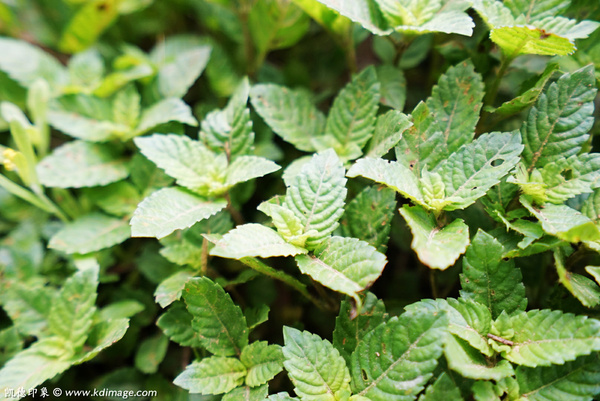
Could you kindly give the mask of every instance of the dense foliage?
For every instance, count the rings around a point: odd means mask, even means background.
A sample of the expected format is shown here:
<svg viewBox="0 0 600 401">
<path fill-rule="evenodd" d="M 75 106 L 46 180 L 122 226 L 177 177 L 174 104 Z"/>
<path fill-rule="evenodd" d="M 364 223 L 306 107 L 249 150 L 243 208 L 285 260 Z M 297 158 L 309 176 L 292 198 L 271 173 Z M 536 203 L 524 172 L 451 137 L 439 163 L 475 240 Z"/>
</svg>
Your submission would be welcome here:
<svg viewBox="0 0 600 401">
<path fill-rule="evenodd" d="M 600 395 L 600 155 L 594 116 L 600 68 L 600 2 L 577 0 L 0 0 L 0 233 L 0 399 L 22 399 L 31 389 L 116 390 L 109 399 L 127 398 L 117 391 L 157 390 L 147 399 L 356 401 L 515 400 L 591 400 Z"/>
</svg>

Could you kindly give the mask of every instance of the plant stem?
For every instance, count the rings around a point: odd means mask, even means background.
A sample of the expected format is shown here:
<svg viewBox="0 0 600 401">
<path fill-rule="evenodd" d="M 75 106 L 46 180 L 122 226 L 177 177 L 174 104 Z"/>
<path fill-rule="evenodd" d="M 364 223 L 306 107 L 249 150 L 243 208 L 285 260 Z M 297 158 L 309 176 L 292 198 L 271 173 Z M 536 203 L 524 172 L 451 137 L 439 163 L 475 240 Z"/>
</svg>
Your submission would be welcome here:
<svg viewBox="0 0 600 401">
<path fill-rule="evenodd" d="M 230 214 L 234 221 L 236 225 L 241 225 L 245 223 L 245 221 L 243 217 L 239 211 L 233 207 L 230 196 L 228 192 L 226 192 L 224 196 L 227 202 L 227 204 L 226 208 Z"/>
<path fill-rule="evenodd" d="M 320 309 L 327 310 L 327 306 L 319 299 L 308 292 L 306 285 L 295 278 L 281 271 L 279 271 L 253 257 L 245 257 L 238 260 L 258 272 L 285 283 L 300 293 Z"/>
<path fill-rule="evenodd" d="M 498 336 L 488 333 L 487 336 L 489 338 L 506 345 L 513 346 L 514 346 L 514 342 L 510 341 Z"/>
<path fill-rule="evenodd" d="M 484 106 L 493 106 L 496 100 L 501 82 L 507 71 L 510 65 L 515 58 L 515 56 L 507 56 L 503 54 L 501 58 L 501 63 L 498 71 L 495 78 L 486 94 L 484 98 Z M 477 125 L 476 129 L 476 133 L 479 134 L 488 131 L 487 123 L 491 114 L 484 109 L 481 117 Z"/>
<path fill-rule="evenodd" d="M 64 222 L 68 221 L 68 219 L 60 209 L 48 198 L 42 193 L 36 194 L 15 183 L 4 176 L 0 174 L 0 186 L 6 189 L 7 191 L 16 196 L 47 212 L 55 215 Z"/>
</svg>

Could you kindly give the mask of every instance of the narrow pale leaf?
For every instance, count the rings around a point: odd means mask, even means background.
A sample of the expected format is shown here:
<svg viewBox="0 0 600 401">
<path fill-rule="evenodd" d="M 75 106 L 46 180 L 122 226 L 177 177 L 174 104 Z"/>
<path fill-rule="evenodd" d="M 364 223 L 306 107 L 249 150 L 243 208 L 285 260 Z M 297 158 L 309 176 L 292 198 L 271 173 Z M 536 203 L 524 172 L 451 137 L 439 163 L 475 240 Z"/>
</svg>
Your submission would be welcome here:
<svg viewBox="0 0 600 401">
<path fill-rule="evenodd" d="M 197 126 L 198 124 L 197 120 L 195 119 L 189 106 L 180 99 L 176 98 L 166 98 L 154 104 L 142 112 L 139 123 L 136 129 L 135 135 L 140 135 L 161 124 L 174 121 L 193 126 Z"/>
<path fill-rule="evenodd" d="M 234 186 L 236 184 L 248 181 L 255 178 L 260 177 L 278 170 L 281 168 L 276 163 L 264 158 L 256 156 L 239 156 L 228 166 L 224 184 L 228 187 Z"/>
<path fill-rule="evenodd" d="M 167 306 L 181 298 L 182 292 L 185 285 L 190 278 L 195 276 L 192 271 L 183 270 L 177 272 L 160 282 L 154 293 L 155 300 L 162 308 L 166 308 Z"/>
</svg>

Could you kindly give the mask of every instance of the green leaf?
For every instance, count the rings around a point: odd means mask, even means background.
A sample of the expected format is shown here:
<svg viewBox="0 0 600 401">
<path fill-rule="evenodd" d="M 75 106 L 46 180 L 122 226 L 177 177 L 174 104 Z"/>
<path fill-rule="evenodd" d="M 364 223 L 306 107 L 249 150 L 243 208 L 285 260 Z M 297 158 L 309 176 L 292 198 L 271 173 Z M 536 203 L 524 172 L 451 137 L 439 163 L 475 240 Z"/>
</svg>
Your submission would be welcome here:
<svg viewBox="0 0 600 401">
<path fill-rule="evenodd" d="M 384 105 L 388 106 L 399 111 L 403 110 L 406 98 L 406 81 L 402 70 L 391 65 L 386 65 L 377 66 L 377 74 L 381 87 L 381 95 L 380 102 Z"/>
<path fill-rule="evenodd" d="M 114 302 L 104 307 L 99 311 L 99 315 L 100 319 L 105 321 L 118 319 L 129 318 L 145 310 L 146 306 L 140 302 L 130 299 L 129 300 L 125 300 Z"/>
<path fill-rule="evenodd" d="M 570 2 L 563 0 L 544 0 L 540 1 L 532 0 L 508 0 L 504 3 L 506 7 L 508 7 L 515 16 L 522 15 L 526 16 L 526 21 L 537 20 L 545 17 L 557 15 L 569 7 Z"/>
<path fill-rule="evenodd" d="M 252 388 L 247 386 L 242 387 L 238 387 L 223 396 L 222 401 L 261 401 L 265 400 L 268 394 L 268 385 L 263 385 L 261 386 Z"/>
<path fill-rule="evenodd" d="M 58 297 L 54 300 L 48 316 L 49 329 L 53 333 L 59 336 L 70 344 L 75 349 L 82 347 L 88 337 L 90 329 L 93 323 L 93 318 L 96 311 L 95 303 L 97 295 L 98 277 L 98 271 L 96 267 L 91 269 L 79 271 L 67 279 L 60 292 Z"/>
<path fill-rule="evenodd" d="M 4 288 L 0 296 L 0 301 L 3 309 L 10 318 L 17 329 L 22 334 L 40 337 L 47 327 L 47 317 L 55 296 L 54 292 L 44 284 L 46 283 L 41 280 L 29 280 L 23 282 L 17 281 L 10 284 L 10 287 Z"/>
<path fill-rule="evenodd" d="M 380 158 L 375 159 L 367 157 L 362 159 L 357 160 L 348 171 L 347 176 L 351 178 L 361 176 L 385 185 L 398 192 L 402 195 L 421 205 L 426 206 L 424 202 L 418 179 L 409 168 L 398 162 L 384 160 Z"/>
<path fill-rule="evenodd" d="M 175 303 L 164 313 L 159 318 L 156 323 L 157 325 L 171 341 L 175 342 L 185 347 L 192 347 L 197 348 L 201 347 L 201 344 L 198 333 L 193 330 L 191 325 L 193 317 L 186 309 L 182 303 Z"/>
<path fill-rule="evenodd" d="M 596 282 L 600 284 L 600 267 L 598 266 L 587 266 L 586 265 L 585 270 L 593 276 L 596 281 Z"/>
<path fill-rule="evenodd" d="M 456 152 L 450 155 L 448 159 L 441 163 L 439 171 L 444 183 L 446 196 L 450 203 L 443 208 L 446 210 L 464 209 L 486 194 L 489 189 L 500 181 L 520 160 L 519 156 L 524 147 L 520 142 L 520 138 L 517 132 L 509 133 L 494 132 L 482 135 L 470 144 L 464 146 Z"/>
<path fill-rule="evenodd" d="M 278 170 L 281 168 L 277 164 L 265 158 L 256 156 L 239 156 L 228 166 L 225 178 L 224 185 L 228 187 L 231 187 L 239 183 L 245 182 L 255 178 L 261 177 Z"/>
<path fill-rule="evenodd" d="M 554 250 L 554 258 L 559 279 L 558 280 L 567 290 L 585 306 L 589 308 L 593 308 L 600 303 L 600 287 L 592 280 L 586 277 L 569 271 L 565 268 L 563 252 L 559 250 Z"/>
<path fill-rule="evenodd" d="M 317 335 L 304 331 L 304 332 L 285 326 L 283 330 L 285 346 L 283 348 L 283 353 L 285 358 L 284 365 L 295 388 L 296 394 L 306 401 L 316 400 L 331 401 L 337 401 L 341 393 L 350 391 L 350 376 L 344 360 L 330 342 L 322 339 Z"/>
<path fill-rule="evenodd" d="M 226 234 L 216 242 L 215 247 L 211 250 L 210 254 L 214 256 L 218 256 L 226 258 L 240 259 L 244 257 L 261 257 L 265 258 L 277 256 L 291 256 L 307 252 L 306 249 L 288 243 L 278 234 L 273 230 L 260 224 L 251 223 L 236 227 L 235 229 Z"/>
<path fill-rule="evenodd" d="M 267 399 L 270 401 L 291 401 L 299 399 L 295 397 L 290 397 L 288 393 L 286 392 L 281 392 L 279 393 L 270 395 Z"/>
<path fill-rule="evenodd" d="M 304 12 L 330 32 L 343 38 L 348 37 L 351 33 L 352 24 L 351 21 L 338 13 L 315 0 L 293 0 L 295 4 L 302 8 Z"/>
<path fill-rule="evenodd" d="M 463 259 L 463 272 L 460 277 L 461 285 L 461 298 L 470 299 L 485 305 L 490 311 L 494 319 L 504 310 L 508 313 L 525 310 L 527 304 L 521 271 L 515 267 L 513 260 L 503 261 L 505 249 L 495 238 L 480 229 L 473 239 Z"/>
<path fill-rule="evenodd" d="M 600 349 L 600 321 L 582 316 L 577 316 L 557 310 L 533 310 L 528 312 L 519 312 L 509 318 L 509 325 L 514 331 L 514 335 L 504 339 L 512 341 L 512 345 L 502 352 L 503 357 L 516 364 L 530 367 L 547 366 L 554 364 L 562 364 L 568 361 L 575 360 L 578 356 L 587 355 Z"/>
<path fill-rule="evenodd" d="M 464 401 L 462 396 L 460 390 L 454 382 L 452 378 L 446 373 L 442 373 L 435 381 L 434 383 L 427 387 L 426 391 L 419 397 L 418 401 L 445 401 L 449 400 L 458 401 Z"/>
<path fill-rule="evenodd" d="M 285 207 L 278 204 L 280 198 L 274 198 L 274 200 L 262 202 L 257 209 L 270 216 L 273 220 L 273 224 L 277 230 L 277 231 L 286 242 L 299 247 L 304 247 L 308 236 L 313 234 L 316 232 L 303 233 L 304 228 L 300 219 L 292 211 Z"/>
<path fill-rule="evenodd" d="M 539 170 L 542 177 L 544 186 L 546 187 L 545 196 L 548 202 L 560 204 L 570 198 L 583 193 L 590 193 L 600 184 L 600 155 L 596 154 L 583 154 L 560 159 L 546 164 L 543 169 Z"/>
<path fill-rule="evenodd" d="M 129 174 L 126 161 L 114 147 L 108 144 L 98 144 L 77 140 L 65 144 L 54 150 L 52 154 L 43 159 L 37 166 L 37 173 L 42 184 L 47 187 L 70 188 L 76 188 L 106 185 L 126 178 Z"/>
<path fill-rule="evenodd" d="M 314 229 L 318 233 L 310 235 L 306 242 L 306 248 L 312 250 L 336 229 L 338 225 L 338 220 L 344 212 L 343 206 L 347 191 L 345 187 L 344 167 L 334 151 L 330 149 L 314 155 L 309 163 L 303 165 L 299 174 L 286 183 L 288 187 L 285 199 L 285 206 L 295 214 L 301 221 L 304 228 L 302 232 L 306 233 Z"/>
<path fill-rule="evenodd" d="M 577 401 L 591 400 L 600 393 L 600 364 L 598 352 L 588 356 L 579 358 L 572 362 L 568 362 L 563 365 L 554 365 L 547 367 L 530 368 L 519 366 L 516 371 L 516 377 L 518 381 L 520 394 L 523 399 L 535 401 L 561 401 L 566 399 Z"/>
<path fill-rule="evenodd" d="M 192 114 L 190 107 L 180 99 L 176 98 L 168 98 L 159 101 L 143 111 L 140 117 L 139 122 L 133 135 L 140 135 L 151 130 L 158 125 L 174 121 L 193 126 L 197 126 L 198 122 Z"/>
<path fill-rule="evenodd" d="M 163 238 L 176 230 L 190 227 L 199 221 L 208 218 L 227 206 L 225 200 L 208 200 L 185 189 L 176 187 L 171 188 L 164 188 L 154 193 L 139 204 L 131 220 L 131 236 L 136 237 L 150 237 Z"/>
<path fill-rule="evenodd" d="M 386 188 L 378 188 L 371 186 L 364 189 L 350 202 L 349 202 L 341 223 L 342 232 L 344 236 L 357 238 L 366 242 L 381 252 L 386 252 L 391 226 L 391 221 L 395 214 L 396 204 L 395 193 L 392 189 Z"/>
<path fill-rule="evenodd" d="M 565 205 L 556 205 L 547 203 L 539 207 L 533 206 L 526 198 L 522 196 L 519 201 L 540 221 L 545 232 L 568 242 L 592 241 L 600 239 L 600 232 L 595 224 L 585 216 L 579 212 Z"/>
<path fill-rule="evenodd" d="M 539 97 L 535 106 L 531 109 L 525 122 L 521 128 L 521 135 L 524 146 L 523 158 L 530 172 L 535 167 L 542 167 L 547 163 L 555 161 L 563 157 L 568 157 L 579 153 L 589 136 L 588 132 L 593 124 L 593 103 L 597 90 L 595 86 L 594 70 L 592 66 L 587 66 L 577 71 L 563 75 L 556 83 L 552 83 Z"/>
<path fill-rule="evenodd" d="M 419 309 L 405 312 L 401 316 L 392 318 L 386 323 L 380 325 L 366 336 L 352 355 L 352 387 L 354 393 L 374 401 L 393 401 L 414 400 L 433 374 L 441 355 L 449 317 L 443 312 L 435 314 Z"/>
<path fill-rule="evenodd" d="M 567 38 L 559 36 L 553 33 L 547 33 L 544 29 L 531 26 L 505 26 L 492 29 L 490 36 L 491 40 L 495 43 L 510 57 L 515 57 L 521 54 L 554 55 L 567 55 L 573 53 L 576 48 L 573 42 Z"/>
<path fill-rule="evenodd" d="M 435 216 L 429 214 L 422 208 L 418 206 L 412 207 L 405 205 L 400 209 L 400 214 L 403 216 L 410 228 L 413 235 L 411 246 L 416 252 L 421 262 L 432 268 L 443 270 L 452 265 L 466 249 L 469 244 L 469 230 L 467 225 L 460 219 L 456 219 L 449 224 L 443 227 L 439 227 L 436 222 Z"/>
<path fill-rule="evenodd" d="M 229 295 L 219 286 L 206 277 L 190 279 L 185 286 L 184 297 L 188 310 L 193 316 L 192 327 L 199 335 L 200 342 L 207 350 L 216 355 L 223 356 L 239 355 L 241 351 L 248 343 L 248 331 L 245 318 L 240 308 L 234 304 Z"/>
<path fill-rule="evenodd" d="M 58 45 L 61 51 L 67 53 L 76 53 L 81 51 L 92 45 L 104 31 L 115 21 L 118 16 L 118 4 L 117 0 L 93 0 L 83 5 L 75 14 L 69 22 L 63 32 Z"/>
<path fill-rule="evenodd" d="M 310 275 L 314 280 L 331 289 L 352 296 L 360 305 L 360 299 L 357 293 L 368 287 L 380 276 L 387 261 L 385 255 L 379 252 L 373 247 L 367 243 L 358 239 L 333 236 L 325 240 L 313 251 L 314 255 L 299 255 L 295 257 L 301 272 Z"/>
<path fill-rule="evenodd" d="M 134 362 L 137 369 L 146 374 L 153 374 L 158 371 L 158 367 L 163 360 L 166 354 L 169 341 L 168 337 L 162 335 L 158 335 L 146 339 L 140 344 L 136 352 Z"/>
<path fill-rule="evenodd" d="M 132 84 L 126 86 L 121 90 L 117 92 L 112 103 L 112 110 L 113 120 L 119 124 L 122 124 L 129 127 L 135 127 L 138 123 L 140 117 L 141 107 L 141 97 L 136 87 Z"/>
<path fill-rule="evenodd" d="M 244 378 L 246 374 L 246 368 L 238 359 L 218 356 L 213 356 L 194 363 L 187 366 L 184 372 L 177 376 L 173 382 L 174 384 L 187 390 L 191 393 L 200 393 L 205 395 L 226 393 L 243 384 Z"/>
<path fill-rule="evenodd" d="M 325 116 L 314 106 L 308 92 L 297 90 L 293 90 L 273 84 L 260 84 L 252 87 L 250 94 L 251 102 L 254 108 L 276 134 L 302 151 L 312 152 L 316 150 L 312 142 L 312 138 L 323 135 L 326 122 Z"/>
<path fill-rule="evenodd" d="M 38 48 L 24 41 L 3 37 L 0 40 L 0 52 L 3 56 L 0 61 L 0 69 L 13 79 L 26 88 L 39 78 L 46 80 L 51 86 L 55 87 L 66 83 L 68 79 L 67 70 L 61 63 L 49 54 Z"/>
<path fill-rule="evenodd" d="M 479 380 L 493 380 L 497 381 L 503 378 L 513 376 L 514 372 L 511 364 L 505 360 L 501 360 L 496 364 L 491 363 L 477 350 L 469 345 L 466 341 L 457 338 L 453 335 L 448 335 L 444 347 L 444 351 L 449 368 L 459 373 L 464 377 Z"/>
<path fill-rule="evenodd" d="M 78 218 L 73 221 L 68 223 L 52 236 L 48 244 L 49 248 L 58 250 L 67 253 L 74 253 L 85 254 L 114 246 L 121 243 L 130 237 L 130 228 L 126 221 L 97 213 L 93 213 Z"/>
<path fill-rule="evenodd" d="M 72 363 L 77 364 L 85 362 L 95 357 L 103 350 L 120 340 L 125 334 L 129 326 L 129 319 L 122 318 L 120 319 L 114 319 L 107 321 L 103 321 L 93 326 L 88 339 L 87 342 L 92 349 L 90 351 L 79 355 L 81 356 Z"/>
<path fill-rule="evenodd" d="M 268 318 L 270 310 L 269 306 L 262 303 L 259 307 L 245 308 L 244 314 L 246 318 L 249 329 L 252 330 L 263 323 L 268 322 Z M 256 271 L 252 271 L 252 275 L 256 274 Z"/>
<path fill-rule="evenodd" d="M 281 2 L 273 0 L 269 0 L 256 3 L 251 9 L 248 17 L 248 21 L 251 34 L 259 54 L 265 54 L 270 50 L 287 48 L 295 44 L 305 35 L 309 28 L 310 24 L 310 19 L 305 13 L 292 2 Z"/>
<path fill-rule="evenodd" d="M 377 118 L 373 136 L 370 140 L 366 156 L 374 158 L 382 157 L 402 139 L 402 136 L 405 131 L 412 126 L 412 122 L 410 122 L 408 116 L 396 110 L 391 110 Z"/>
<path fill-rule="evenodd" d="M 478 121 L 484 92 L 484 86 L 481 76 L 475 72 L 473 64 L 468 60 L 448 69 L 440 78 L 432 90 L 432 94 L 425 104 L 421 103 L 412 112 L 413 121 L 414 125 L 406 131 L 396 150 L 397 159 L 419 174 L 426 165 L 431 172 L 442 161 L 455 152 L 463 145 L 470 143 L 474 136 L 475 127 Z"/>
<path fill-rule="evenodd" d="M 267 383 L 283 369 L 283 354 L 280 345 L 270 345 L 265 341 L 257 341 L 244 348 L 240 356 L 240 360 L 246 367 L 248 371 L 245 381 L 246 385 L 253 387 L 259 386 Z"/>
<path fill-rule="evenodd" d="M 187 282 L 195 274 L 191 271 L 183 270 L 177 272 L 160 282 L 154 293 L 156 303 L 158 303 L 161 307 L 165 308 L 172 303 L 180 299 L 184 287 Z"/>
<path fill-rule="evenodd" d="M 351 355 L 358 346 L 363 340 L 366 334 L 382 323 L 387 317 L 385 306 L 382 301 L 377 299 L 372 293 L 367 292 L 365 298 L 362 302 L 362 307 L 359 312 L 354 305 L 347 299 L 341 302 L 340 311 L 336 319 L 335 329 L 333 333 L 333 344 L 346 361 L 347 365 L 350 365 Z"/>
<path fill-rule="evenodd" d="M 240 155 L 251 153 L 255 135 L 252 131 L 252 123 L 247 105 L 250 88 L 248 79 L 244 78 L 233 93 L 225 109 L 213 111 L 207 114 L 201 125 L 200 138 L 209 148 L 218 153 L 225 152 L 232 159 Z"/>
<path fill-rule="evenodd" d="M 142 199 L 140 194 L 136 187 L 128 181 L 121 181 L 102 187 L 94 187 L 90 188 L 85 191 L 86 195 L 99 207 L 108 214 L 120 217 L 133 214 L 138 204 Z"/>
<path fill-rule="evenodd" d="M 383 18 L 379 9 L 375 7 L 373 3 L 368 0 L 356 0 L 351 2 L 336 0 L 318 0 L 319 2 L 336 11 L 342 16 L 346 17 L 354 22 L 358 23 L 368 30 L 378 35 L 386 35 L 392 32 L 392 30 L 387 28 L 387 25 Z"/>
<path fill-rule="evenodd" d="M 380 95 L 380 85 L 374 67 L 367 67 L 360 73 L 353 77 L 352 81 L 341 90 L 335 99 L 328 115 L 325 130 L 325 135 L 332 135 L 344 147 L 354 144 L 361 149 L 371 137 L 373 133 Z"/>
<path fill-rule="evenodd" d="M 161 42 L 154 48 L 150 54 L 150 59 L 155 63 L 158 70 L 157 77 L 157 85 L 159 93 L 165 98 L 179 98 L 183 97 L 201 74 L 206 66 L 211 54 L 211 47 L 202 42 L 199 37 L 183 36 L 172 36 Z"/>
</svg>

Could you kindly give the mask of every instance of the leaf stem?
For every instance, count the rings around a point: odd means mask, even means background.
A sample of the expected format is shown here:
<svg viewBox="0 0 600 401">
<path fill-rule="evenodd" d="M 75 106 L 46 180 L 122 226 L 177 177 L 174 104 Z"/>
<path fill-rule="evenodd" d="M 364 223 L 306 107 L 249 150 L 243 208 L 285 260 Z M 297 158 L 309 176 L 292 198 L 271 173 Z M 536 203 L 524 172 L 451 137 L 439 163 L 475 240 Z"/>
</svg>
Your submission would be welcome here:
<svg viewBox="0 0 600 401">
<path fill-rule="evenodd" d="M 68 219 L 60 209 L 48 198 L 42 193 L 36 194 L 26 189 L 0 174 L 0 186 L 2 187 L 12 194 L 47 212 L 55 215 L 64 222 L 68 222 Z"/>
<path fill-rule="evenodd" d="M 229 193 L 230 192 L 226 192 L 224 196 L 227 202 L 227 204 L 226 208 L 230 214 L 234 221 L 236 225 L 241 225 L 245 223 L 245 221 L 243 217 L 239 211 L 235 208 L 233 207 Z"/>
<path fill-rule="evenodd" d="M 489 338 L 506 345 L 510 346 L 514 346 L 514 342 L 511 341 L 495 335 L 488 333 L 487 336 Z"/>
<path fill-rule="evenodd" d="M 308 292 L 306 285 L 295 278 L 281 271 L 279 271 L 268 265 L 253 257 L 246 257 L 239 259 L 239 261 L 258 272 L 285 283 L 300 293 L 320 309 L 324 310 L 328 310 L 328 307 L 319 299 Z"/>
<path fill-rule="evenodd" d="M 485 111 L 485 106 L 493 106 L 496 100 L 501 82 L 505 75 L 510 65 L 514 61 L 515 57 L 514 55 L 508 56 L 502 54 L 500 66 L 495 78 L 492 83 L 484 98 L 484 106 L 482 115 L 477 125 L 476 130 L 477 134 L 480 134 L 488 130 L 487 123 L 492 113 Z"/>
</svg>

